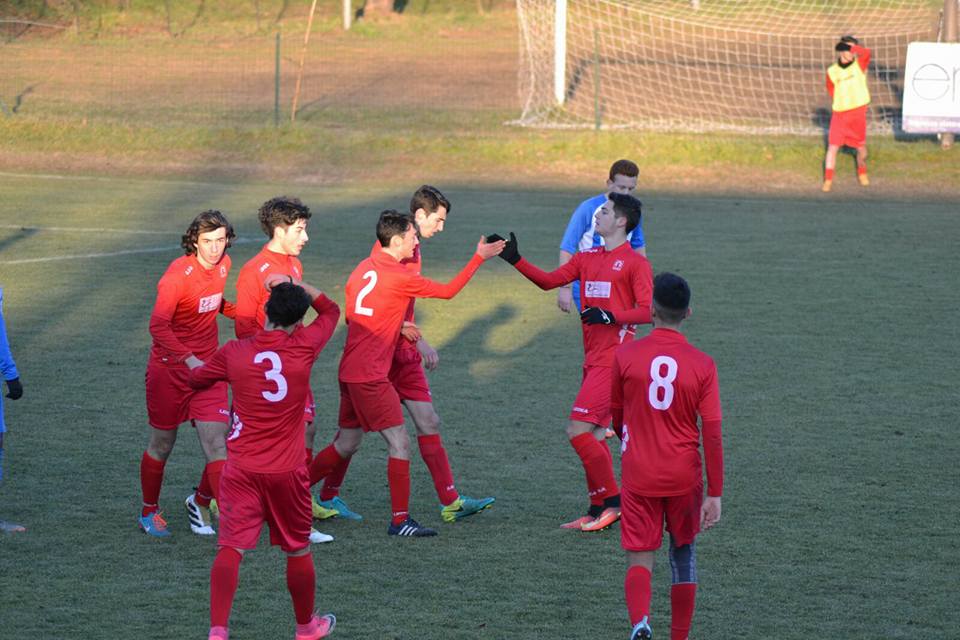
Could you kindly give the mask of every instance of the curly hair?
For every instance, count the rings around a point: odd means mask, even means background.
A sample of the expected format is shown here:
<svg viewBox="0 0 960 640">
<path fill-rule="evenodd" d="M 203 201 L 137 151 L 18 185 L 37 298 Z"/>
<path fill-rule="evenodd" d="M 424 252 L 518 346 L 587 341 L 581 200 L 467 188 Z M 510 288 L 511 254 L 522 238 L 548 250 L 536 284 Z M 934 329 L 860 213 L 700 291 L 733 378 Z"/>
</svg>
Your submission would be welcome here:
<svg viewBox="0 0 960 640">
<path fill-rule="evenodd" d="M 259 208 L 258 217 L 262 229 L 268 238 L 272 239 L 274 235 L 274 230 L 279 226 L 289 227 L 301 219 L 309 220 L 312 215 L 308 207 L 302 203 L 300 199 L 294 197 L 280 196 L 267 201 Z"/>
<path fill-rule="evenodd" d="M 216 210 L 206 210 L 195 217 L 182 237 L 181 245 L 186 255 L 195 255 L 200 234 L 214 231 L 220 228 L 226 228 L 226 248 L 230 247 L 236 235 L 233 226 L 229 222 L 224 214 Z"/>
</svg>

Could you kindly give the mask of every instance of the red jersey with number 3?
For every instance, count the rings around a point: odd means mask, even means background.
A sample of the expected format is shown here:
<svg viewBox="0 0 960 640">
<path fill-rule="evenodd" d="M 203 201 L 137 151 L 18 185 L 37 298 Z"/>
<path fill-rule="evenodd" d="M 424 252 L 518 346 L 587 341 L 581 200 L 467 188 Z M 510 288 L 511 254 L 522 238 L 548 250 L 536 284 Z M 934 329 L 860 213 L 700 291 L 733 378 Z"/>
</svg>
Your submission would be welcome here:
<svg viewBox="0 0 960 640">
<path fill-rule="evenodd" d="M 229 255 L 224 254 L 219 263 L 209 270 L 202 266 L 195 255 L 185 255 L 171 262 L 158 284 L 156 302 L 150 319 L 149 328 L 153 341 L 150 356 L 151 363 L 166 365 L 177 365 L 192 354 L 203 360 L 212 355 L 220 345 L 216 318 L 222 307 L 227 314 L 232 313 L 232 305 L 223 305 L 223 294 L 231 263 Z"/>
<path fill-rule="evenodd" d="M 428 279 L 399 262 L 390 255 L 375 247 L 370 257 L 362 261 L 350 275 L 345 286 L 345 314 L 348 332 L 339 369 L 339 381 L 352 383 L 387 380 L 402 325 L 412 298 L 452 298 L 463 288 L 482 263 L 482 259 L 476 254 L 454 279 L 445 284 Z"/>
<path fill-rule="evenodd" d="M 271 251 L 265 245 L 260 252 L 243 265 L 238 275 L 237 286 L 235 333 L 239 339 L 254 335 L 263 327 L 266 316 L 264 308 L 270 294 L 263 284 L 270 274 L 279 274 L 291 276 L 298 281 L 303 279 L 302 263 L 296 257 Z"/>
<path fill-rule="evenodd" d="M 623 416 L 622 457 L 622 484 L 633 492 L 652 497 L 682 495 L 692 490 L 702 478 L 698 416 L 706 423 L 720 423 L 722 418 L 717 370 L 711 357 L 689 344 L 682 333 L 667 328 L 655 328 L 648 336 L 620 347 L 615 354 L 612 376 L 611 409 L 622 409 Z"/>
<path fill-rule="evenodd" d="M 280 473 L 294 470 L 304 464 L 304 405 L 308 394 L 311 369 L 319 353 L 332 335 L 340 315 L 339 306 L 321 294 L 312 305 L 318 315 L 310 325 L 298 326 L 290 335 L 282 330 L 267 331 L 262 329 L 253 337 L 228 342 L 203 366 L 191 371 L 190 385 L 195 388 L 205 388 L 220 380 L 227 380 L 231 386 L 233 423 L 227 442 L 228 457 L 231 464 L 255 473 Z"/>
</svg>

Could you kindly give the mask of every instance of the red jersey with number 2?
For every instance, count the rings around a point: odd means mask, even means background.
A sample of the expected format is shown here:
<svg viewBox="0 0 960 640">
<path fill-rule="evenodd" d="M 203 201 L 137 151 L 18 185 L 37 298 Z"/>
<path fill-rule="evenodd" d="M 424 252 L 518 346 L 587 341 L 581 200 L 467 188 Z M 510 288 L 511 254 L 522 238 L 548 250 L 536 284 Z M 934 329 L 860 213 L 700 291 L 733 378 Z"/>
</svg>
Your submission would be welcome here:
<svg viewBox="0 0 960 640">
<path fill-rule="evenodd" d="M 476 254 L 454 279 L 447 283 L 441 283 L 428 279 L 399 262 L 390 255 L 375 248 L 370 257 L 362 261 L 350 275 L 345 286 L 345 314 L 348 332 L 339 369 L 339 381 L 352 383 L 387 380 L 402 325 L 412 298 L 452 298 L 463 288 L 484 260 Z"/>
<path fill-rule="evenodd" d="M 339 306 L 322 294 L 312 304 L 318 315 L 310 325 L 298 326 L 290 335 L 282 330 L 267 331 L 262 329 L 254 337 L 228 342 L 203 366 L 191 371 L 190 385 L 195 388 L 204 388 L 220 380 L 229 381 L 232 391 L 233 426 L 227 440 L 229 462 L 247 471 L 261 473 L 280 473 L 294 470 L 304 464 L 304 428 L 303 411 L 309 388 L 309 378 L 314 361 L 333 333 L 340 315 Z"/>
<path fill-rule="evenodd" d="M 672 329 L 655 328 L 648 336 L 622 346 L 615 353 L 612 380 L 611 408 L 616 412 L 622 408 L 623 421 L 622 452 L 622 485 L 641 495 L 655 497 L 682 495 L 692 490 L 702 479 L 698 415 L 705 424 L 719 425 L 722 418 L 717 370 L 712 358 L 688 343 L 683 334 Z M 709 479 L 718 491 L 722 485 L 722 465 L 719 479 Z"/>
</svg>

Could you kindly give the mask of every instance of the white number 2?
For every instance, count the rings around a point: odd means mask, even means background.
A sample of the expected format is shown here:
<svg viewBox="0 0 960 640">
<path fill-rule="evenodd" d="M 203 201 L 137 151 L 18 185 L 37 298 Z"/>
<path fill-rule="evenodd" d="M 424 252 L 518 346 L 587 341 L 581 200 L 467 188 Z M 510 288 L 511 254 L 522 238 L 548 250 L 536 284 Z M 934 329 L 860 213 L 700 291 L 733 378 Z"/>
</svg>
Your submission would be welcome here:
<svg viewBox="0 0 960 640">
<path fill-rule="evenodd" d="M 359 315 L 370 316 L 372 317 L 374 312 L 373 308 L 361 306 L 364 299 L 373 289 L 376 286 L 378 277 L 376 271 L 371 270 L 363 274 L 362 278 L 370 280 L 368 284 L 362 288 L 358 295 L 355 306 L 355 313 Z"/>
<path fill-rule="evenodd" d="M 652 380 L 648 389 L 648 398 L 652 408 L 659 410 L 667 410 L 671 406 L 674 396 L 674 389 L 673 385 L 678 373 L 678 366 L 676 360 L 668 356 L 661 355 L 654 358 L 651 363 L 650 374 Z M 661 369 L 666 366 L 666 375 L 661 376 Z M 659 398 L 661 388 L 663 397 Z"/>
<path fill-rule="evenodd" d="M 254 364 L 259 364 L 266 360 L 270 362 L 272 368 L 264 373 L 266 379 L 273 382 L 277 385 L 277 391 L 273 392 L 265 391 L 261 392 L 263 397 L 270 402 L 278 402 L 287 396 L 288 389 L 288 385 L 285 377 L 281 374 L 282 364 L 279 355 L 272 351 L 258 352 L 254 358 Z"/>
</svg>

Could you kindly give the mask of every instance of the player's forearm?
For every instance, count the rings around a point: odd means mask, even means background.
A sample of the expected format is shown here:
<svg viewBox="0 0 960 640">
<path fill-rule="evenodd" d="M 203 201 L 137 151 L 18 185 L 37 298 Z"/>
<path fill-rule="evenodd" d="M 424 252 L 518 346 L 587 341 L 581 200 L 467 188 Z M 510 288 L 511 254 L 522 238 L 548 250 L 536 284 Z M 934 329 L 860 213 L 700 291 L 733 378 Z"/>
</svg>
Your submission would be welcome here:
<svg viewBox="0 0 960 640">
<path fill-rule="evenodd" d="M 4 380 L 9 380 L 20 377 L 19 376 L 9 344 L 2 315 L 0 315 L 0 372 Z"/>
<path fill-rule="evenodd" d="M 183 344 L 176 336 L 172 328 L 171 318 L 154 313 L 150 318 L 149 327 L 149 332 L 155 344 L 172 355 L 177 362 L 181 362 L 191 355 L 192 351 Z"/>
<path fill-rule="evenodd" d="M 220 313 L 226 317 L 230 319 L 236 319 L 236 305 L 233 303 L 225 299 L 222 299 L 220 309 Z"/>
<path fill-rule="evenodd" d="M 871 55 L 871 49 L 857 45 L 851 45 L 851 52 L 857 57 L 857 61 L 863 71 L 866 71 L 870 61 Z"/>
<path fill-rule="evenodd" d="M 205 365 L 191 370 L 188 379 L 188 385 L 193 389 L 199 390 L 208 388 L 221 379 L 210 372 L 208 367 Z"/>
<path fill-rule="evenodd" d="M 648 324 L 652 322 L 649 305 L 645 307 L 637 307 L 627 310 L 611 310 L 618 323 L 623 324 Z"/>
<path fill-rule="evenodd" d="M 704 421 L 702 428 L 702 438 L 707 478 L 707 496 L 719 497 L 723 494 L 724 466 L 721 427 L 721 421 Z"/>
<path fill-rule="evenodd" d="M 612 427 L 618 437 L 622 440 L 623 436 L 623 409 L 622 405 L 611 405 Z"/>
<path fill-rule="evenodd" d="M 429 290 L 428 295 L 421 295 L 417 297 L 424 297 L 444 299 L 450 299 L 457 295 L 465 286 L 483 263 L 483 258 L 475 254 L 456 277 L 447 283 L 443 284 L 439 283 L 433 283 L 435 286 Z"/>
<path fill-rule="evenodd" d="M 514 266 L 522 275 L 542 289 L 545 290 L 550 290 L 573 281 L 573 279 L 559 269 L 549 273 L 544 271 L 524 258 L 521 258 Z"/>
</svg>

